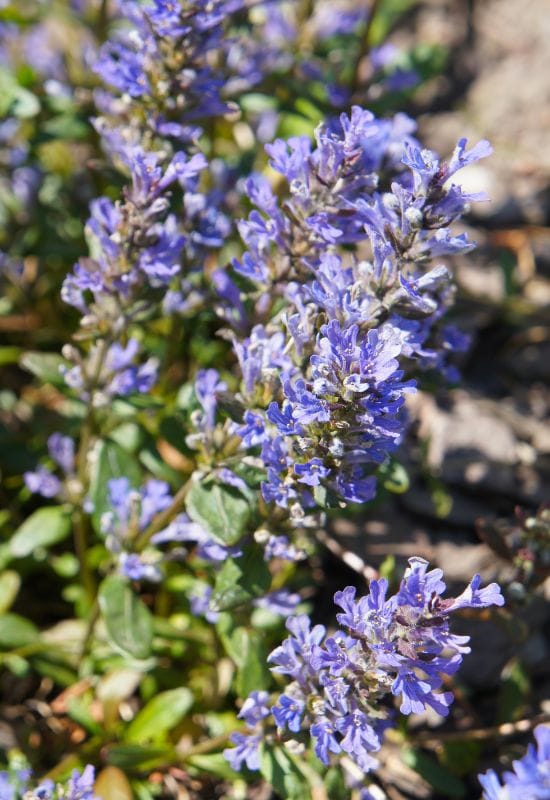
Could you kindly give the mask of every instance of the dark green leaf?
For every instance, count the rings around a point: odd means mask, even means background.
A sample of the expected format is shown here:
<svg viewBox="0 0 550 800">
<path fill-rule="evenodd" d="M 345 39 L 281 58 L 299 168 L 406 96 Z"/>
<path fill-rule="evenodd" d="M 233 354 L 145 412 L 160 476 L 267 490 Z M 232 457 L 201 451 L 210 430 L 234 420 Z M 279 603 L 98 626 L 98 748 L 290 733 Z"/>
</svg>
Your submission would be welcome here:
<svg viewBox="0 0 550 800">
<path fill-rule="evenodd" d="M 226 545 L 233 545 L 238 541 L 246 530 L 250 515 L 249 503 L 239 492 L 231 488 L 224 487 L 212 482 L 207 484 L 197 481 L 192 485 L 187 498 L 186 508 L 189 515 L 193 520 L 205 527 L 216 540 Z"/>
<path fill-rule="evenodd" d="M 99 605 L 104 618 L 109 637 L 114 646 L 123 653 L 130 655 L 137 659 L 145 659 L 150 655 L 153 632 L 152 618 L 151 614 L 140 598 L 135 594 L 125 580 L 115 575 L 107 577 L 102 583 L 99 592 Z"/>
<path fill-rule="evenodd" d="M 260 547 L 250 545 L 243 556 L 237 559 L 226 559 L 217 577 L 210 604 L 213 610 L 223 611 L 242 604 L 265 594 L 271 585 L 271 576 Z"/>
<path fill-rule="evenodd" d="M 17 529 L 10 541 L 10 552 L 13 558 L 22 558 L 29 555 L 38 548 L 50 546 L 59 542 L 67 537 L 71 529 L 71 521 L 66 506 L 47 506 L 36 511 Z"/>
</svg>

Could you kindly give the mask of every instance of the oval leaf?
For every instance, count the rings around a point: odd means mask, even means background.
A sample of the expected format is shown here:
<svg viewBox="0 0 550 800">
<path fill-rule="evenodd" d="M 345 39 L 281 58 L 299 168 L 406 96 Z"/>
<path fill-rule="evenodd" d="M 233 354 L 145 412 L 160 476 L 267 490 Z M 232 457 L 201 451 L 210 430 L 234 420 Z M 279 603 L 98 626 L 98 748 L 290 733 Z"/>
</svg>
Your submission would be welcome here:
<svg viewBox="0 0 550 800">
<path fill-rule="evenodd" d="M 186 508 L 191 519 L 204 527 L 219 542 L 226 545 L 232 545 L 239 541 L 246 529 L 250 515 L 250 507 L 248 501 L 236 490 L 224 487 L 214 483 L 204 484 L 196 481 L 190 489 L 187 499 Z"/>
<path fill-rule="evenodd" d="M 62 374 L 61 367 L 68 366 L 68 362 L 56 353 L 50 353 L 35 351 L 29 351 L 22 355 L 19 362 L 21 367 L 34 375 L 44 382 L 56 385 L 63 385 L 65 381 Z"/>
<path fill-rule="evenodd" d="M 5 649 L 9 649 L 23 647 L 36 641 L 39 636 L 39 632 L 34 624 L 22 616 L 12 613 L 0 614 L 0 648 Z"/>
<path fill-rule="evenodd" d="M 0 613 L 3 613 L 9 609 L 17 596 L 21 582 L 20 576 L 17 572 L 10 570 L 6 570 L 0 574 Z"/>
<path fill-rule="evenodd" d="M 145 659 L 150 655 L 153 632 L 152 616 L 146 606 L 123 579 L 117 576 L 109 576 L 102 582 L 99 592 L 99 605 L 104 618 L 109 637 L 113 645 L 124 654 L 130 655 L 137 659 Z"/>
<path fill-rule="evenodd" d="M 108 490 L 108 481 L 115 478 L 127 477 L 133 487 L 139 487 L 141 483 L 141 471 L 134 456 L 113 441 L 105 441 L 100 443 L 95 462 L 95 467 L 91 481 L 90 496 L 94 506 L 92 517 L 92 523 L 96 531 L 100 533 L 100 521 L 103 514 L 110 509 Z"/>
<path fill-rule="evenodd" d="M 164 734 L 176 726 L 190 709 L 193 703 L 193 695 L 189 689 L 184 687 L 166 691 L 153 698 L 137 715 L 127 729 L 126 738 L 128 742 L 141 744 L 148 741 L 161 739 Z"/>
<path fill-rule="evenodd" d="M 37 510 L 20 526 L 11 539 L 9 546 L 12 557 L 17 558 L 22 558 L 29 555 L 38 548 L 50 546 L 59 542 L 66 538 L 71 529 L 70 517 L 65 506 L 49 506 Z"/>
</svg>

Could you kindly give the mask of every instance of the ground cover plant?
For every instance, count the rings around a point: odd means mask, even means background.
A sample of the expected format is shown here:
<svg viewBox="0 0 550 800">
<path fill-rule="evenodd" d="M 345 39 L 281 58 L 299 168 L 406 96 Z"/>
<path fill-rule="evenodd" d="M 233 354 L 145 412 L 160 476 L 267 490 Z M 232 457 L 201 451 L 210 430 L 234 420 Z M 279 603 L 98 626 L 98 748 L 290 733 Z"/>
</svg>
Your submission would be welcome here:
<svg viewBox="0 0 550 800">
<path fill-rule="evenodd" d="M 423 146 L 414 117 L 414 96 L 444 69 L 445 53 L 415 42 L 399 47 L 393 38 L 414 2 L 298 2 L 242 0 L 87 1 L 0 3 L 0 222 L 4 390 L 0 394 L 2 497 L 0 559 L 0 643 L 2 706 L 0 794 L 6 798 L 260 798 L 376 800 L 403 797 L 549 798 L 548 716 L 522 719 L 526 705 L 525 674 L 516 663 L 502 704 L 476 727 L 460 671 L 472 634 L 490 623 L 527 637 L 520 612 L 540 591 L 548 572 L 548 508 L 528 508 L 506 526 L 479 521 L 479 534 L 509 566 L 500 583 L 473 570 L 460 587 L 409 541 L 398 564 L 389 552 L 374 566 L 347 549 L 332 531 L 342 520 L 359 530 L 362 519 L 410 490 L 409 465 L 425 444 L 413 420 L 414 396 L 458 384 L 471 339 L 453 314 L 456 292 L 452 261 L 476 247 L 460 221 L 485 194 L 468 189 L 462 171 L 491 155 L 490 142 L 461 139 L 442 156 Z M 499 755 L 494 744 L 535 730 L 536 744 Z M 404 788 L 400 768 L 419 777 L 423 786 Z M 444 488 L 430 476 L 434 497 L 444 498 Z"/>
</svg>

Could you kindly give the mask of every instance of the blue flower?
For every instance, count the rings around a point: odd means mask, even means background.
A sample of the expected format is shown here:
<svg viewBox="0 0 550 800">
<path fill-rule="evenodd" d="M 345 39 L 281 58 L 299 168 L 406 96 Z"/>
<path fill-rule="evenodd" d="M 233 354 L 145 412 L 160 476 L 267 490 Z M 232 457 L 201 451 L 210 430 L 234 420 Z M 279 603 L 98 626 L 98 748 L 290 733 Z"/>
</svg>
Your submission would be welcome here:
<svg viewBox="0 0 550 800">
<path fill-rule="evenodd" d="M 260 759 L 259 750 L 262 739 L 261 734 L 254 735 L 235 732 L 230 735 L 231 742 L 237 746 L 224 749 L 223 754 L 235 771 L 240 771 L 244 762 L 249 770 L 254 771 L 260 769 Z"/>
<path fill-rule="evenodd" d="M 301 700 L 290 697 L 284 694 L 279 697 L 278 704 L 272 707 L 272 712 L 278 727 L 281 728 L 288 727 L 289 730 L 296 733 L 300 731 L 301 719 L 304 711 L 305 705 Z"/>
<path fill-rule="evenodd" d="M 356 760 L 357 764 L 366 772 L 377 766 L 377 761 L 369 753 L 380 749 L 381 742 L 378 735 L 370 723 L 368 718 L 363 711 L 356 709 L 339 720 L 338 725 L 339 732 L 343 737 L 340 742 L 341 748 Z"/>
<path fill-rule="evenodd" d="M 253 691 L 244 702 L 242 707 L 238 715 L 239 718 L 244 720 L 248 726 L 252 727 L 257 723 L 269 716 L 270 712 L 269 704 L 269 694 L 265 691 Z"/>
<path fill-rule="evenodd" d="M 212 369 L 198 371 L 195 381 L 195 392 L 204 412 L 203 416 L 200 423 L 201 427 L 208 431 L 214 430 L 215 422 L 215 418 L 217 406 L 217 393 L 224 392 L 227 388 L 226 382 L 221 381 L 218 372 Z"/>
<path fill-rule="evenodd" d="M 327 718 L 318 718 L 310 729 L 311 734 L 314 739 L 314 752 L 324 765 L 328 767 L 330 758 L 329 753 L 337 754 L 341 752 L 341 746 L 336 738 L 334 728 Z"/>
<path fill-rule="evenodd" d="M 513 762 L 513 771 L 505 771 L 502 784 L 494 771 L 490 770 L 483 775 L 477 776 L 484 790 L 483 795 L 483 800 L 513 800 L 517 798 L 523 800 L 549 800 L 550 796 L 550 726 L 540 725 L 535 728 L 534 733 L 537 745 L 530 744 L 524 757 Z"/>
<path fill-rule="evenodd" d="M 302 464 L 298 463 L 294 465 L 294 470 L 298 478 L 298 482 L 311 486 L 318 486 L 323 478 L 326 478 L 330 473 L 330 469 L 324 466 L 323 461 L 318 458 L 314 458 L 310 461 Z"/>
</svg>

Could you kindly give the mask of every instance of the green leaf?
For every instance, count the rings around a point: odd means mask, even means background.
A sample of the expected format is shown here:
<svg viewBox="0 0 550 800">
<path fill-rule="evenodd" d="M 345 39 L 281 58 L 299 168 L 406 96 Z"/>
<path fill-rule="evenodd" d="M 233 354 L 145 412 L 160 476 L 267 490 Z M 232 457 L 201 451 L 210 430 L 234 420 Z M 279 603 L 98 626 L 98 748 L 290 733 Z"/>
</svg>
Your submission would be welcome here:
<svg viewBox="0 0 550 800">
<path fill-rule="evenodd" d="M 218 611 L 224 611 L 247 602 L 266 593 L 271 583 L 271 575 L 262 553 L 261 548 L 251 545 L 246 550 L 244 555 L 237 559 L 227 558 L 217 576 L 210 604 L 212 609 Z"/>
<path fill-rule="evenodd" d="M 238 562 L 234 559 L 228 558 L 224 563 L 216 578 L 215 587 L 210 602 L 210 607 L 216 611 L 220 611 L 232 608 L 245 602 L 249 599 L 248 593 L 239 584 L 243 574 Z"/>
<path fill-rule="evenodd" d="M 247 635 L 241 643 L 243 647 L 242 662 L 238 667 L 235 687 L 239 697 L 247 697 L 252 691 L 270 688 L 272 678 L 267 663 L 267 654 L 263 642 L 263 637 L 256 631 L 246 631 Z"/>
<path fill-rule="evenodd" d="M 237 666 L 236 690 L 240 697 L 245 697 L 255 689 L 268 689 L 272 681 L 270 672 L 267 666 L 267 654 L 264 646 L 262 633 L 243 627 L 237 627 L 226 631 L 222 622 L 218 627 L 218 633 L 223 644 L 225 651 Z"/>
<path fill-rule="evenodd" d="M 39 637 L 39 631 L 33 623 L 20 615 L 12 613 L 0 614 L 0 647 L 3 649 L 13 649 L 26 646 L 37 641 Z"/>
<path fill-rule="evenodd" d="M 466 796 L 466 789 L 462 781 L 450 773 L 447 769 L 440 765 L 432 758 L 419 750 L 409 749 L 402 750 L 402 758 L 405 764 L 414 770 L 438 792 L 449 798 L 462 798 Z"/>
<path fill-rule="evenodd" d="M 309 800 L 311 796 L 307 783 L 303 775 L 282 748 L 276 747 L 264 746 L 261 753 L 260 764 L 260 772 L 262 776 L 284 800 Z"/>
<path fill-rule="evenodd" d="M 141 471 L 134 456 L 113 441 L 107 440 L 100 443 L 96 452 L 95 467 L 91 480 L 90 496 L 94 506 L 92 517 L 92 522 L 96 532 L 101 533 L 100 521 L 103 514 L 111 508 L 108 497 L 108 482 L 113 478 L 127 477 L 133 487 L 139 487 L 141 483 Z"/>
<path fill-rule="evenodd" d="M 191 519 L 205 527 L 216 540 L 225 545 L 232 545 L 238 542 L 246 530 L 250 515 L 250 506 L 246 499 L 236 490 L 212 482 L 207 484 L 197 481 L 192 486 L 187 497 L 186 508 Z"/>
<path fill-rule="evenodd" d="M 183 687 L 176 689 L 162 692 L 151 700 L 137 715 L 127 729 L 125 738 L 128 742 L 140 744 L 145 742 L 158 740 L 163 738 L 164 734 L 176 726 L 182 720 L 193 704 L 193 693 L 188 689 Z"/>
<path fill-rule="evenodd" d="M 157 766 L 161 765 L 173 759 L 173 752 L 171 748 L 153 748 L 149 746 L 144 746 L 132 744 L 123 744 L 110 747 L 107 753 L 107 762 L 124 770 L 130 770 L 138 768 L 151 770 Z"/>
<path fill-rule="evenodd" d="M 70 666 L 43 655 L 39 657 L 35 656 L 32 657 L 32 663 L 33 669 L 41 675 L 50 678 L 56 683 L 64 687 L 68 687 L 74 685 L 78 679 L 78 675 L 76 671 L 70 668 Z"/>
<path fill-rule="evenodd" d="M 60 369 L 68 364 L 58 353 L 49 353 L 34 351 L 28 351 L 22 355 L 19 361 L 20 366 L 37 377 L 45 383 L 50 383 L 54 385 L 64 385 L 64 379 Z"/>
<path fill-rule="evenodd" d="M 70 516 L 65 506 L 47 506 L 36 511 L 17 529 L 9 543 L 11 556 L 15 558 L 22 558 L 29 555 L 38 548 L 51 546 L 65 539 L 71 530 L 71 523 Z"/>
<path fill-rule="evenodd" d="M 186 760 L 186 764 L 195 767 L 201 771 L 211 773 L 219 777 L 230 781 L 234 780 L 237 774 L 231 767 L 221 752 L 211 754 L 190 756 Z"/>
<path fill-rule="evenodd" d="M 135 594 L 125 580 L 118 576 L 113 575 L 106 578 L 102 583 L 99 590 L 99 605 L 104 618 L 109 637 L 113 645 L 124 654 L 130 655 L 137 659 L 144 659 L 150 656 L 153 633 L 152 615 L 140 598 Z"/>
<path fill-rule="evenodd" d="M 6 570 L 0 574 L 0 613 L 3 613 L 9 610 L 17 595 L 21 584 L 21 580 L 19 574 L 12 570 Z"/>
</svg>

